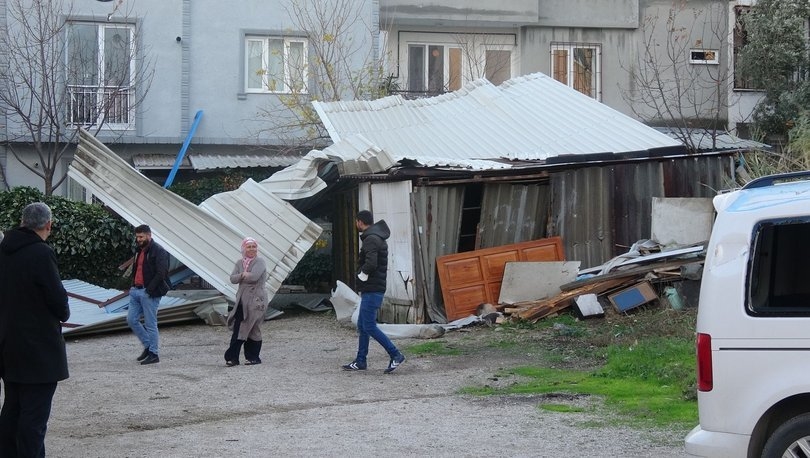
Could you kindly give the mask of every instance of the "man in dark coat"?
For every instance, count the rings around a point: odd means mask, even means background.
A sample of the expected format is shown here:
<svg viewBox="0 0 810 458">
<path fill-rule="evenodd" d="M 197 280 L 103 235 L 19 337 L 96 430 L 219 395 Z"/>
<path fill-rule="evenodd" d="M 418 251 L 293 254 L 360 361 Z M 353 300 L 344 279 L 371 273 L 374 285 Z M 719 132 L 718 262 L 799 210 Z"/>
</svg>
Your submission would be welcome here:
<svg viewBox="0 0 810 458">
<path fill-rule="evenodd" d="M 44 441 L 53 398 L 58 382 L 69 377 L 65 343 L 61 331 L 61 323 L 68 320 L 70 313 L 67 294 L 61 282 L 55 254 L 45 242 L 51 232 L 52 222 L 51 210 L 46 204 L 39 202 L 24 207 L 21 226 L 7 231 L 0 245 L 0 372 L 5 388 L 5 397 L 0 416 L 0 457 L 12 456 L 45 457 Z"/>
<path fill-rule="evenodd" d="M 390 237 L 390 230 L 384 220 L 374 223 L 372 213 L 364 209 L 358 213 L 356 220 L 356 227 L 360 231 L 361 245 L 359 257 L 360 271 L 357 276 L 359 280 L 357 289 L 362 293 L 357 325 L 359 334 L 358 349 L 355 360 L 348 364 L 342 366 L 343 370 L 350 371 L 366 370 L 368 349 L 370 338 L 374 338 L 386 351 L 390 358 L 388 366 L 383 372 L 388 373 L 393 372 L 405 360 L 404 356 L 384 333 L 379 328 L 376 323 L 377 313 L 381 307 L 387 283 L 388 249 L 386 240 Z"/>
<path fill-rule="evenodd" d="M 157 316 L 157 312 L 160 300 L 169 290 L 168 276 L 169 256 L 165 249 L 152 239 L 151 229 L 146 224 L 135 227 L 136 253 L 133 272 L 133 284 L 129 292 L 130 300 L 127 318 L 127 323 L 144 347 L 143 352 L 135 359 L 143 365 L 151 364 L 159 362 L 159 338 Z"/>
</svg>

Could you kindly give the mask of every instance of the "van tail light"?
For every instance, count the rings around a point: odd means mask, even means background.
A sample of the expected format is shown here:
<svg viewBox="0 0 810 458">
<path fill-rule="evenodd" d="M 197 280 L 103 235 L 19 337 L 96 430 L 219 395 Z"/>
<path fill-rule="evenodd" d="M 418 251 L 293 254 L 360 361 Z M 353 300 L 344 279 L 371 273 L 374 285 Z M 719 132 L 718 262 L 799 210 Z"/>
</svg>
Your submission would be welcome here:
<svg viewBox="0 0 810 458">
<path fill-rule="evenodd" d="M 698 333 L 696 340 L 697 372 L 697 387 L 699 391 L 707 392 L 713 390 L 713 371 L 712 366 L 711 337 L 709 334 Z"/>
</svg>

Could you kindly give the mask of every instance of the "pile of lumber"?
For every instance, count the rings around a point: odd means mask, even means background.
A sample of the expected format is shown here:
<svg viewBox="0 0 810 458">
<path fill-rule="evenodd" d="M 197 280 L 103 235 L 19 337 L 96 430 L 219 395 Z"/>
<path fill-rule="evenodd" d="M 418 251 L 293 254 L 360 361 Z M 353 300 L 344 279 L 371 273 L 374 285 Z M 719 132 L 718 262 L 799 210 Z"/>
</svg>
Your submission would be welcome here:
<svg viewBox="0 0 810 458">
<path fill-rule="evenodd" d="M 678 258 L 668 259 L 643 265 L 635 264 L 624 266 L 624 270 L 618 270 L 565 284 L 560 286 L 561 292 L 554 296 L 539 300 L 520 302 L 504 306 L 502 311 L 512 319 L 527 320 L 535 322 L 543 318 L 554 315 L 572 305 L 578 297 L 588 294 L 594 294 L 601 297 L 608 296 L 619 291 L 649 282 L 672 282 L 681 279 L 682 267 L 691 264 L 702 264 L 704 258 L 703 254 L 693 254 L 686 258 Z M 641 300 L 649 301 L 648 297 Z"/>
</svg>

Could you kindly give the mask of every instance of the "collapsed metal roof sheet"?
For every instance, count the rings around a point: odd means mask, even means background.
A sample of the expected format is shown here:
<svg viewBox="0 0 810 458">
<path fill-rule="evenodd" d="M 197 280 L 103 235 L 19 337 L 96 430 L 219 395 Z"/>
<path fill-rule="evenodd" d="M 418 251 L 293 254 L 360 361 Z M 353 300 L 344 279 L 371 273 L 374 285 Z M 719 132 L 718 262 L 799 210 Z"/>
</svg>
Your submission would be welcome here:
<svg viewBox="0 0 810 458">
<path fill-rule="evenodd" d="M 511 167 L 510 163 L 497 160 L 542 161 L 557 157 L 599 154 L 631 154 L 633 158 L 686 153 L 682 143 L 554 80 L 540 72 L 512 79 L 496 87 L 483 78 L 470 83 L 458 91 L 430 98 L 407 100 L 400 96 L 391 96 L 371 101 L 312 102 L 335 144 L 358 134 L 369 140 L 377 149 L 385 151 L 398 161 L 409 159 L 426 166 L 448 166 L 472 169 L 494 169 Z"/>
<path fill-rule="evenodd" d="M 71 336 L 125 329 L 129 328 L 126 322 L 129 292 L 112 289 L 108 289 L 78 280 L 73 279 L 62 282 L 67 292 L 71 314 L 70 320 L 62 325 L 62 334 Z M 161 298 L 158 308 L 158 316 L 161 324 L 166 324 L 172 322 L 181 322 L 200 319 L 193 310 L 204 304 L 224 301 L 224 297 L 211 291 L 192 291 L 193 295 L 188 297 L 166 296 Z"/>
<path fill-rule="evenodd" d="M 82 128 L 78 147 L 68 171 L 70 177 L 89 190 L 113 210 L 133 225 L 148 224 L 155 238 L 177 259 L 231 300 L 235 298 L 236 287 L 228 281 L 235 261 L 241 256 L 239 248 L 244 237 L 251 236 L 257 239 L 261 253 L 268 261 L 268 291 L 272 296 L 323 230 L 288 204 L 250 181 L 235 191 L 220 194 L 205 202 L 204 208 L 196 206 L 145 177 Z"/>
</svg>

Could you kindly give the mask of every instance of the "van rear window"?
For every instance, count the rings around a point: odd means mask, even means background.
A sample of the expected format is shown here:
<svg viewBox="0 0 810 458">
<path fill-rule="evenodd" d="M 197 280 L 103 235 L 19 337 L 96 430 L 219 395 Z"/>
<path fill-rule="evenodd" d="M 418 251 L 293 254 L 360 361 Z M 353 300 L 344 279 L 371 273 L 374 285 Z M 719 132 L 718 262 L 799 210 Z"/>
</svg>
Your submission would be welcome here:
<svg viewBox="0 0 810 458">
<path fill-rule="evenodd" d="M 810 217 L 799 220 L 795 219 L 776 221 L 764 221 L 755 226 L 749 268 L 748 283 L 747 312 L 752 315 L 765 316 L 810 316 Z"/>
</svg>

